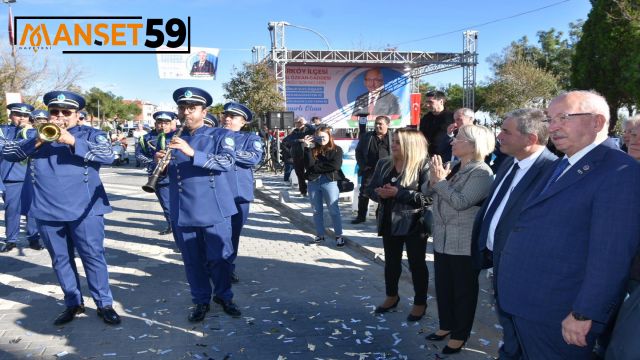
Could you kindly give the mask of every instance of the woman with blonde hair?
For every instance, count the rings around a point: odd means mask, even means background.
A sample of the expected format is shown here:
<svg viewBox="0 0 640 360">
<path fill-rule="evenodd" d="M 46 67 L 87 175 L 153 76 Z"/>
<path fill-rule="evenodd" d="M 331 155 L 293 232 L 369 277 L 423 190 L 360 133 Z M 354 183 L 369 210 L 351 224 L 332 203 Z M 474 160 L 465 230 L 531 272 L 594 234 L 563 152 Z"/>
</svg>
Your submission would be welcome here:
<svg viewBox="0 0 640 360">
<path fill-rule="evenodd" d="M 434 155 L 431 160 L 429 193 L 433 194 L 433 229 L 435 282 L 440 326 L 438 331 L 427 336 L 427 340 L 438 341 L 451 335 L 449 342 L 442 350 L 442 354 L 451 354 L 459 352 L 470 335 L 474 319 L 478 293 L 478 272 L 474 267 L 471 255 L 471 234 L 476 214 L 490 191 L 493 175 L 491 168 L 484 162 L 484 158 L 495 149 L 495 136 L 487 127 L 475 125 L 467 125 L 460 128 L 452 143 L 452 153 L 459 161 L 452 165 L 448 163 L 444 164 L 440 156 Z"/>
<path fill-rule="evenodd" d="M 343 247 L 345 243 L 342 237 L 342 228 L 341 215 L 339 207 L 339 190 L 336 181 L 342 179 L 341 171 L 343 152 L 339 146 L 335 145 L 330 127 L 322 126 L 316 129 L 314 136 L 307 135 L 302 139 L 306 146 L 304 150 L 304 160 L 305 176 L 308 181 L 309 198 L 313 209 L 313 217 L 316 229 L 316 237 L 313 241 L 317 243 L 324 241 L 324 232 L 323 199 L 327 206 L 332 220 L 337 247 Z"/>
<path fill-rule="evenodd" d="M 382 235 L 385 258 L 385 276 L 386 298 L 382 305 L 376 308 L 375 313 L 385 313 L 397 307 L 400 300 L 398 284 L 401 273 L 401 261 L 405 244 L 414 288 L 413 308 L 407 318 L 408 321 L 418 321 L 425 315 L 428 283 L 428 272 L 425 259 L 427 237 L 423 230 L 422 221 L 422 210 L 429 203 L 422 190 L 428 186 L 429 174 L 427 150 L 427 142 L 421 133 L 414 129 L 397 129 L 392 136 L 391 156 L 378 161 L 370 184 L 366 190 L 368 197 L 378 203 L 377 215 L 378 235 Z"/>
</svg>

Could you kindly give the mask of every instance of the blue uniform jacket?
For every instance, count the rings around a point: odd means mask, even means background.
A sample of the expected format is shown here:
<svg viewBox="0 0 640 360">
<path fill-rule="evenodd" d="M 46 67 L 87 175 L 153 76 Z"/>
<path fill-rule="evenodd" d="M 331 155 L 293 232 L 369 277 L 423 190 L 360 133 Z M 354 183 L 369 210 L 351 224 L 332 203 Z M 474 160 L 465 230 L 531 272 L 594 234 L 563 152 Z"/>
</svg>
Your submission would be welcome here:
<svg viewBox="0 0 640 360">
<path fill-rule="evenodd" d="M 12 142 L 5 145 L 2 153 L 5 160 L 16 162 L 22 161 L 30 157 L 28 177 L 25 185 L 30 187 L 33 194 L 33 199 L 28 215 L 40 220 L 51 221 L 74 221 L 89 215 L 101 215 L 111 212 L 107 196 L 99 176 L 99 171 L 101 164 L 111 164 L 115 158 L 105 132 L 90 127 L 76 126 L 67 130 L 75 137 L 76 142 L 74 147 L 55 142 L 42 144 L 37 150 L 35 137 L 17 142 Z"/>
<path fill-rule="evenodd" d="M 25 161 L 15 162 L 0 160 L 0 177 L 3 182 L 12 182 L 25 181 L 26 176 L 27 162 L 25 158 Z M 4 147 L 6 143 L 18 141 L 33 137 L 35 137 L 37 133 L 35 129 L 22 129 L 13 125 L 0 126 L 0 148 Z"/>
<path fill-rule="evenodd" d="M 227 218 L 237 213 L 231 189 L 226 176 L 222 176 L 222 172 L 231 170 L 235 162 L 235 143 L 233 135 L 230 131 L 218 128 L 210 128 L 202 126 L 190 134 L 183 133 L 181 137 L 196 151 L 193 157 L 188 157 L 179 151 L 172 151 L 172 159 L 169 165 L 170 193 L 170 208 L 171 220 L 179 226 L 188 227 L 206 227 L 221 223 Z M 170 133 L 166 137 L 171 138 L 174 133 Z"/>
<path fill-rule="evenodd" d="M 634 159 L 616 148 L 614 143 L 609 139 L 594 148 L 569 169 L 543 193 L 543 190 L 556 167 L 549 168 L 531 192 L 531 196 L 525 203 L 509 235 L 500 260 L 500 270 L 498 274 L 498 296 L 500 304 L 508 313 L 534 321 L 558 325 L 570 312 L 574 311 L 599 323 L 606 323 L 613 314 L 622 298 L 632 259 L 638 248 L 640 225 L 640 167 Z"/>
<path fill-rule="evenodd" d="M 259 163 L 262 157 L 263 149 L 263 145 L 261 140 L 256 134 L 241 132 L 233 132 L 235 143 L 235 152 L 236 162 L 232 169 L 225 174 L 230 185 L 234 197 L 235 203 L 244 203 L 254 201 L 254 185 L 253 166 Z"/>
</svg>

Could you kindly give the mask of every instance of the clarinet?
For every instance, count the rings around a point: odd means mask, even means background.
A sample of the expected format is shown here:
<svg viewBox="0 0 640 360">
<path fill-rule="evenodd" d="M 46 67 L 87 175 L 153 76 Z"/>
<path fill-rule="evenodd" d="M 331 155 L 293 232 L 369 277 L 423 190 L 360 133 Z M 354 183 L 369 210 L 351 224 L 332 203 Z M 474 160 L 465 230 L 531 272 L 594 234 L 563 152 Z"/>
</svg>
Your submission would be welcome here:
<svg viewBox="0 0 640 360">
<path fill-rule="evenodd" d="M 145 192 L 152 193 L 156 192 L 157 184 L 161 175 L 170 162 L 172 149 L 168 148 L 165 152 L 165 154 L 161 160 L 158 163 L 149 177 L 147 183 L 141 187 Z M 186 120 L 184 123 L 173 136 L 180 137 L 182 133 L 186 126 Z"/>
</svg>

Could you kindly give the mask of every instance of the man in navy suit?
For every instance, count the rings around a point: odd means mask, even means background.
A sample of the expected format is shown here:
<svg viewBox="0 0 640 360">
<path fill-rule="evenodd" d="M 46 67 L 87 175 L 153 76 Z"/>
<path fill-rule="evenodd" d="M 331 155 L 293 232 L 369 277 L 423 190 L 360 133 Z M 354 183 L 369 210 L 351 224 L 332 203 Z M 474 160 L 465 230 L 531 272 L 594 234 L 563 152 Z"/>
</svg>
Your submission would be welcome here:
<svg viewBox="0 0 640 360">
<path fill-rule="evenodd" d="M 511 231 L 500 258 L 500 270 L 498 274 L 498 298 L 501 308 L 512 317 L 525 359 L 583 359 L 589 357 L 596 339 L 612 316 L 622 298 L 632 258 L 637 251 L 640 235 L 640 165 L 626 154 L 617 149 L 614 142 L 607 137 L 610 111 L 605 99 L 596 93 L 585 91 L 573 91 L 561 95 L 552 100 L 547 112 L 551 139 L 558 150 L 565 154 L 541 179 L 532 191 Z"/>
<path fill-rule="evenodd" d="M 546 149 L 549 135 L 545 112 L 535 109 L 520 109 L 507 114 L 498 137 L 503 152 L 510 156 L 499 169 L 490 194 L 476 217 L 472 234 L 472 255 L 476 268 L 480 269 L 494 267 L 494 293 L 498 292 L 496 281 L 499 270 L 500 256 L 509 235 L 524 203 L 530 195 L 534 185 L 552 164 L 558 158 Z M 499 350 L 500 360 L 518 359 L 522 356 L 512 321 L 502 309 L 498 301 L 496 309 L 504 336 L 503 344 Z"/>
</svg>

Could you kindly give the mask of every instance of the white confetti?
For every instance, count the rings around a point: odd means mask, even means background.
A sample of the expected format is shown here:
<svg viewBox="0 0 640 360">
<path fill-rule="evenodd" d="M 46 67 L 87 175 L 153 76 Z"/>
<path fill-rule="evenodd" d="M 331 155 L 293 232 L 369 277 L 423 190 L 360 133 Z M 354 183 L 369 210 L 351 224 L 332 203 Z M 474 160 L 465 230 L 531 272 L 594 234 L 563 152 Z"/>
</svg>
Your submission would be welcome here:
<svg viewBox="0 0 640 360">
<path fill-rule="evenodd" d="M 478 339 L 478 341 L 484 346 L 488 346 L 490 343 L 490 341 L 482 338 Z"/>
<path fill-rule="evenodd" d="M 57 353 L 55 356 L 59 358 L 63 357 L 69 354 L 68 352 L 64 351 Z"/>
</svg>

